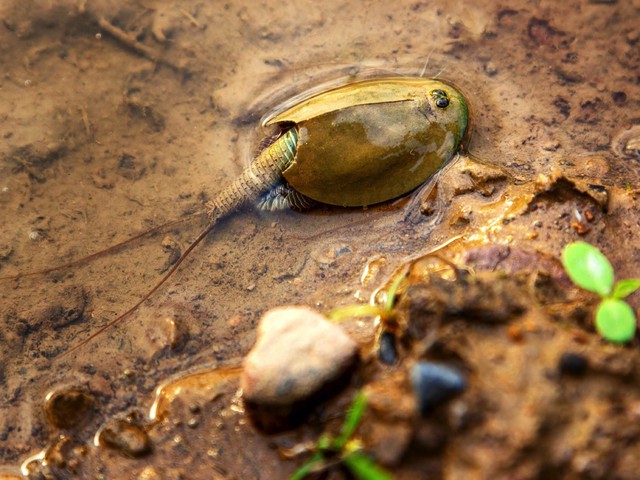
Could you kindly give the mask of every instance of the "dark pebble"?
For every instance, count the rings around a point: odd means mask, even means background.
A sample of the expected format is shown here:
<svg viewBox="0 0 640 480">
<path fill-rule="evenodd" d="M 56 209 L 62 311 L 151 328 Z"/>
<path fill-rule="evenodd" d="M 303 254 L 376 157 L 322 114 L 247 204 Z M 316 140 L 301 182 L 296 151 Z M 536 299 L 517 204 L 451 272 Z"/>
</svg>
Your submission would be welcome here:
<svg viewBox="0 0 640 480">
<path fill-rule="evenodd" d="M 558 366 L 560 373 L 565 375 L 578 376 L 584 375 L 587 371 L 589 366 L 587 358 L 580 354 L 572 352 L 565 352 L 560 358 Z"/>
<path fill-rule="evenodd" d="M 413 366 L 411 374 L 411 380 L 418 404 L 419 411 L 423 415 L 428 413 L 438 406 L 458 395 L 465 391 L 467 384 L 465 379 L 460 372 L 452 367 L 440 364 L 428 362 L 419 362 Z"/>
<path fill-rule="evenodd" d="M 397 353 L 395 343 L 395 337 L 392 333 L 388 332 L 383 332 L 380 337 L 379 348 L 379 358 L 382 363 L 390 365 L 394 364 L 397 360 Z"/>
<path fill-rule="evenodd" d="M 91 395 L 77 388 L 68 388 L 49 393 L 46 398 L 44 408 L 46 417 L 50 424 L 57 428 L 64 429 L 72 429 L 81 425 L 90 418 L 94 407 L 94 400 Z"/>
<path fill-rule="evenodd" d="M 625 92 L 621 91 L 617 91 L 612 93 L 612 98 L 615 103 L 619 105 L 621 105 L 625 104 L 627 100 L 627 96 Z"/>
</svg>

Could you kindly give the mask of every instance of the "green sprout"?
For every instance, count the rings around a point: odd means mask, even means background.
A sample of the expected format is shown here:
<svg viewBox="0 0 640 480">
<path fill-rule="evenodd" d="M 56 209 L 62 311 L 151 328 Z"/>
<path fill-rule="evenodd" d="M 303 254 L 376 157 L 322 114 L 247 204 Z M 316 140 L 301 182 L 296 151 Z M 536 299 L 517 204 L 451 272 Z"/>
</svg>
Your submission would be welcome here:
<svg viewBox="0 0 640 480">
<path fill-rule="evenodd" d="M 316 443 L 313 455 L 297 471 L 293 473 L 289 480 L 301 480 L 311 473 L 323 470 L 329 466 L 335 465 L 335 459 L 346 467 L 357 480 L 392 480 L 392 476 L 381 468 L 368 456 L 362 452 L 361 442 L 356 439 L 351 438 L 355 432 L 362 419 L 367 403 L 367 397 L 361 392 L 357 392 L 347 414 L 339 435 L 334 437 L 328 434 L 323 434 Z"/>
<path fill-rule="evenodd" d="M 386 300 L 383 306 L 375 305 L 350 305 L 333 309 L 328 315 L 328 319 L 335 321 L 342 321 L 347 318 L 356 317 L 380 317 L 383 321 L 391 319 L 394 314 L 394 306 L 398 290 L 401 283 L 406 278 L 406 274 L 397 276 L 392 283 L 386 293 Z"/>
<path fill-rule="evenodd" d="M 576 242 L 566 245 L 562 254 L 562 262 L 567 273 L 573 282 L 581 288 L 596 293 L 601 297 L 601 301 L 596 310 L 595 319 L 596 328 L 602 337 L 613 343 L 624 343 L 633 339 L 636 331 L 636 319 L 634 311 L 623 299 L 640 288 L 640 279 L 634 278 L 621 280 L 614 284 L 614 273 L 613 268 L 609 261 L 596 247 L 584 242 Z"/>
</svg>

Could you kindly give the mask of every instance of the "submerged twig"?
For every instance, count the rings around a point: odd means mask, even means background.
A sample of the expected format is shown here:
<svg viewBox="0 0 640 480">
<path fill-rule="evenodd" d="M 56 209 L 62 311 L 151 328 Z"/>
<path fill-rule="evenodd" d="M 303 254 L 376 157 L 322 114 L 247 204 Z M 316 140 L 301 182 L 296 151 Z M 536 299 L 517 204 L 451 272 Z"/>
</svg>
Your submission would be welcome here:
<svg viewBox="0 0 640 480">
<path fill-rule="evenodd" d="M 186 10 L 184 9 L 179 9 L 180 13 L 190 21 L 192 25 L 196 27 L 197 28 L 202 28 L 202 26 L 193 15 Z"/>
<path fill-rule="evenodd" d="M 150 60 L 156 63 L 163 64 L 175 70 L 181 71 L 185 68 L 180 67 L 172 62 L 158 55 L 154 50 L 138 41 L 122 29 L 114 25 L 104 17 L 100 17 L 97 21 L 100 28 L 117 40 L 132 50 Z"/>
</svg>

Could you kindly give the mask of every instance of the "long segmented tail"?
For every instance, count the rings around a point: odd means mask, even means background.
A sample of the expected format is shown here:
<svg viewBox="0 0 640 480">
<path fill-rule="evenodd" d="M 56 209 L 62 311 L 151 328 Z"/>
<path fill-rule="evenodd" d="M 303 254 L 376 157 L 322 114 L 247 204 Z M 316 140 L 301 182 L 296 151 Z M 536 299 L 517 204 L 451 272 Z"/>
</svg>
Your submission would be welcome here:
<svg viewBox="0 0 640 480">
<path fill-rule="evenodd" d="M 234 182 L 219 193 L 215 198 L 206 205 L 208 214 L 211 219 L 221 218 L 237 210 L 247 203 L 255 201 L 259 197 L 278 185 L 282 182 L 282 174 L 290 165 L 294 161 L 297 149 L 298 131 L 295 126 L 288 130 L 273 143 L 260 152 L 251 164 Z"/>
<path fill-rule="evenodd" d="M 260 152 L 252 163 L 233 183 L 218 194 L 215 199 L 207 204 L 207 211 L 210 221 L 209 225 L 203 230 L 159 281 L 138 302 L 125 312 L 101 327 L 80 343 L 61 355 L 63 357 L 78 350 L 109 329 L 120 323 L 152 296 L 173 274 L 187 257 L 215 227 L 219 220 L 232 213 L 247 203 L 256 199 L 263 194 L 282 182 L 282 172 L 293 162 L 297 148 L 298 134 L 297 128 L 293 127 L 287 131 L 272 144 Z"/>
</svg>

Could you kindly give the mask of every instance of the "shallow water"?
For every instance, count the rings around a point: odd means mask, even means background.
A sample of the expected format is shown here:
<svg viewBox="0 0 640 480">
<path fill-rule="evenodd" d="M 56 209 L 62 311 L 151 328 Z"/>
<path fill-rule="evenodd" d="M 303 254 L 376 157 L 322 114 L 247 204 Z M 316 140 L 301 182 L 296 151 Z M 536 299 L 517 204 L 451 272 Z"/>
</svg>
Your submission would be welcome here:
<svg viewBox="0 0 640 480">
<path fill-rule="evenodd" d="M 3 224 L 0 234 L 0 275 L 16 275 L 67 262 L 128 238 L 131 234 L 196 211 L 247 164 L 262 135 L 258 120 L 282 100 L 325 82 L 385 73 L 446 77 L 467 94 L 473 111 L 473 136 L 470 150 L 486 164 L 500 166 L 523 182 L 567 163 L 580 164 L 592 154 L 608 159 L 613 167 L 589 172 L 600 181 L 637 187 L 637 150 L 616 150 L 616 139 L 638 121 L 640 52 L 639 2 L 512 2 L 508 8 L 499 2 L 402 2 L 398 3 L 288 2 L 150 2 L 144 3 L 46 1 L 29 3 L 17 1 L 1 5 L 0 50 L 4 74 L 0 80 L 0 202 Z M 155 387 L 170 375 L 205 363 L 236 367 L 253 343 L 255 325 L 262 311 L 281 304 L 307 304 L 323 310 L 367 299 L 404 259 L 430 250 L 458 233 L 449 221 L 457 212 L 443 211 L 442 227 L 432 234 L 433 222 L 405 223 L 407 201 L 363 210 L 322 209 L 305 213 L 240 213 L 219 226 L 164 287 L 129 318 L 69 356 L 61 355 L 128 308 L 154 284 L 177 248 L 183 251 L 202 226 L 195 220 L 76 268 L 1 283 L 2 388 L 0 402 L 0 458 L 10 466 L 41 449 L 56 432 L 46 424 L 41 409 L 46 392 L 63 385 L 82 385 L 97 393 L 98 413 L 77 437 L 86 442 L 105 420 L 132 407 L 149 408 Z M 637 252 L 612 254 L 623 276 L 638 265 Z M 172 350 L 165 317 L 174 319 L 183 340 Z M 105 22 L 133 35 L 129 45 L 116 38 Z M 541 237 L 535 246 L 557 254 L 560 248 Z M 371 323 L 354 326 L 364 338 L 371 332 Z M 378 273 L 360 278 L 373 259 Z M 497 230 L 492 240 L 506 241 Z"/>
</svg>

